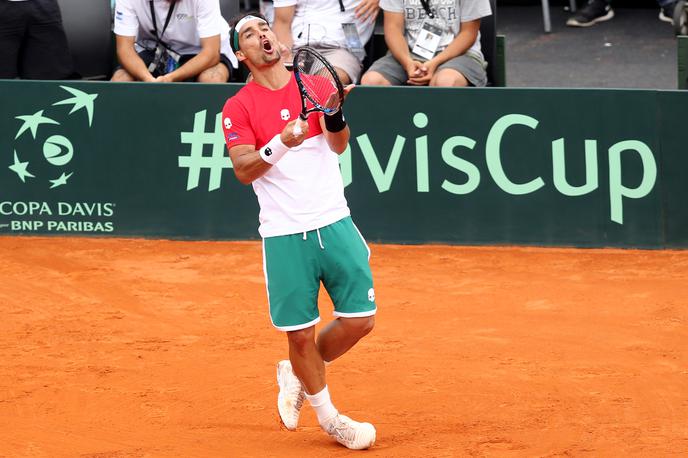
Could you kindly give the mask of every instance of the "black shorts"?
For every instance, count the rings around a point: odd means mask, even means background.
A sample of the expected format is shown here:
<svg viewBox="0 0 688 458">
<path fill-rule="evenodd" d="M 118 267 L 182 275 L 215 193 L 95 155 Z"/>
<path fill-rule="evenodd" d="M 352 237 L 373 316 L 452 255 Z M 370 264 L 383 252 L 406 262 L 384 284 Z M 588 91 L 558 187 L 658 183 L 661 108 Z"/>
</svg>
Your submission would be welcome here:
<svg viewBox="0 0 688 458">
<path fill-rule="evenodd" d="M 155 54 L 155 50 L 144 50 L 138 53 L 138 54 L 147 67 L 154 60 Z M 224 54 L 220 54 L 220 62 L 226 66 L 228 70 L 228 82 L 232 75 L 232 66 L 230 61 Z M 192 54 L 190 55 L 183 55 L 180 57 L 179 64 L 180 66 L 192 59 L 196 55 Z M 161 76 L 161 74 L 157 69 L 151 74 L 155 77 Z M 192 78 L 186 81 L 192 82 L 196 80 L 196 78 Z M 121 69 L 122 67 L 118 65 L 117 69 Z"/>
<path fill-rule="evenodd" d="M 62 24 L 60 10 L 56 0 L 38 0 L 18 1 L 0 0 L 0 78 L 9 79 L 15 78 L 36 79 L 65 79 L 71 77 L 73 72 L 72 60 L 64 30 Z"/>
</svg>

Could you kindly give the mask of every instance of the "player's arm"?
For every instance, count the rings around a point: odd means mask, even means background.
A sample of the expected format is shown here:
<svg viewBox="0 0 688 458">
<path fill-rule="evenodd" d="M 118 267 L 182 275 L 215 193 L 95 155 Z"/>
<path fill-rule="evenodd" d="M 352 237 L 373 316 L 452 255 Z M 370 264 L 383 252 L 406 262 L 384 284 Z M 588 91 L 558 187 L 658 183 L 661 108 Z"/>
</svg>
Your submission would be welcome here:
<svg viewBox="0 0 688 458">
<path fill-rule="evenodd" d="M 299 118 L 288 123 L 280 134 L 277 135 L 264 146 L 256 151 L 255 145 L 238 145 L 230 147 L 229 152 L 235 174 L 238 180 L 244 184 L 249 184 L 262 176 L 286 154 L 290 148 L 300 145 L 307 136 L 309 129 L 308 124 Z M 301 133 L 297 135 L 293 134 L 294 126 L 297 122 L 301 125 Z"/>
<path fill-rule="evenodd" d="M 149 82 L 155 81 L 155 79 L 149 71 L 146 65 L 137 53 L 135 47 L 135 36 L 130 36 L 116 35 L 116 47 L 117 57 L 120 64 L 135 80 Z"/>
<path fill-rule="evenodd" d="M 337 154 L 342 154 L 346 149 L 350 136 L 350 131 L 348 125 L 344 124 L 344 127 L 340 130 L 336 132 L 331 132 L 328 128 L 327 124 L 329 120 L 325 118 L 331 118 L 327 115 L 323 115 L 320 119 L 320 124 L 324 135 L 330 149 Z M 332 116 L 340 116 L 339 113 Z"/>
<path fill-rule="evenodd" d="M 183 65 L 171 72 L 158 79 L 167 82 L 183 81 L 196 76 L 205 70 L 218 64 L 220 60 L 220 35 L 217 35 L 200 39 L 201 45 L 201 51 L 195 56 Z"/>
<path fill-rule="evenodd" d="M 229 149 L 230 156 L 235 174 L 238 180 L 243 184 L 249 184 L 266 173 L 271 168 L 273 164 L 264 161 L 253 145 L 238 145 Z"/>
<path fill-rule="evenodd" d="M 341 154 L 346 150 L 350 136 L 350 130 L 344 119 L 341 107 L 335 114 L 331 115 L 323 114 L 319 120 L 321 128 L 330 149 L 337 154 Z M 344 87 L 344 100 L 355 86 L 354 84 L 350 84 Z M 334 95 L 324 105 L 332 107 L 335 102 Z"/>
<path fill-rule="evenodd" d="M 295 5 L 290 6 L 282 6 L 274 8 L 274 22 L 272 28 L 280 43 L 284 45 L 288 51 L 287 55 L 282 56 L 285 61 L 290 62 L 292 61 L 292 49 L 293 45 L 292 24 L 295 12 Z"/>
</svg>

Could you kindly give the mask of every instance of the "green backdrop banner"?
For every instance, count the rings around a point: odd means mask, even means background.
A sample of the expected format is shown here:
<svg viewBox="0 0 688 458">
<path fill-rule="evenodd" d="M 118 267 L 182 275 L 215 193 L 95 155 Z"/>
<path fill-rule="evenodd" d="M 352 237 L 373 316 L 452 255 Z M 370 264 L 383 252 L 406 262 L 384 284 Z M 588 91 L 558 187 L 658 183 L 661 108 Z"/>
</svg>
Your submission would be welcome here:
<svg viewBox="0 0 688 458">
<path fill-rule="evenodd" d="M 673 91 L 518 89 L 371 88 L 358 87 L 347 100 L 346 111 L 352 134 L 349 148 L 340 160 L 348 199 L 354 218 L 370 240 L 392 242 L 444 242 L 466 244 L 522 244 L 582 246 L 688 247 L 688 168 L 682 112 L 688 101 L 688 93 Z M 225 100 L 239 89 L 239 85 L 176 85 L 4 81 L 0 83 L 0 234 L 62 234 L 133 236 L 203 239 L 257 239 L 257 201 L 251 189 L 235 180 L 220 126 L 220 112 Z"/>
</svg>

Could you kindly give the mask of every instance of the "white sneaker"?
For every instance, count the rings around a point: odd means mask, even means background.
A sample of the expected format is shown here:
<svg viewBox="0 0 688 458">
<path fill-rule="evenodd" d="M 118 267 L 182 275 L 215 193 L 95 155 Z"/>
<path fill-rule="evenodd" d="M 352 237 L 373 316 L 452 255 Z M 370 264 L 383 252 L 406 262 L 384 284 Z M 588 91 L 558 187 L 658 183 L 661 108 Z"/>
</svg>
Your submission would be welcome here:
<svg viewBox="0 0 688 458">
<path fill-rule="evenodd" d="M 294 431 L 297 427 L 301 408 L 305 399 L 305 392 L 299 379 L 294 375 L 291 364 L 289 360 L 284 360 L 277 363 L 277 379 L 279 390 L 277 405 L 280 418 L 285 427 L 289 430 Z"/>
<path fill-rule="evenodd" d="M 341 444 L 350 449 L 357 450 L 366 449 L 374 445 L 376 437 L 376 429 L 371 423 L 363 423 L 357 422 L 342 414 L 338 414 L 321 427 Z"/>
</svg>

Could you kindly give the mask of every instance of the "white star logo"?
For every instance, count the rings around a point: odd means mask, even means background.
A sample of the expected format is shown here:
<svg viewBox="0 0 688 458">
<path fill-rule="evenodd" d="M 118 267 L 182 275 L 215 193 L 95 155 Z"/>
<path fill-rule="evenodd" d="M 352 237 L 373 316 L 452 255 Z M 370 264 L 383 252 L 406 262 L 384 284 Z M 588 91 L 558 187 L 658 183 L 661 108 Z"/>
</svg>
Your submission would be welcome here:
<svg viewBox="0 0 688 458">
<path fill-rule="evenodd" d="M 71 114 L 78 110 L 83 108 L 86 109 L 89 121 L 89 127 L 91 126 L 92 122 L 94 106 L 94 101 L 98 96 L 98 94 L 89 94 L 79 90 L 65 86 L 59 86 L 63 89 L 75 96 L 52 104 L 55 105 L 59 105 L 72 104 L 73 106 L 69 114 Z"/>
<path fill-rule="evenodd" d="M 59 122 L 47 117 L 43 116 L 44 110 L 40 110 L 32 115 L 24 115 L 14 117 L 23 121 L 24 122 L 16 134 L 15 139 L 19 138 L 27 129 L 29 129 L 34 139 L 36 138 L 37 130 L 39 125 L 44 124 L 52 124 L 59 125 Z"/>
<path fill-rule="evenodd" d="M 36 176 L 27 171 L 27 168 L 29 163 L 28 161 L 24 162 L 20 162 L 17 155 L 16 150 L 14 152 L 14 161 L 13 165 L 9 166 L 9 169 L 16 173 L 17 173 L 22 182 L 25 182 L 25 178 L 29 177 L 32 178 Z"/>
</svg>

